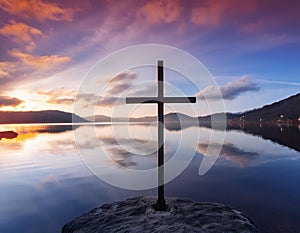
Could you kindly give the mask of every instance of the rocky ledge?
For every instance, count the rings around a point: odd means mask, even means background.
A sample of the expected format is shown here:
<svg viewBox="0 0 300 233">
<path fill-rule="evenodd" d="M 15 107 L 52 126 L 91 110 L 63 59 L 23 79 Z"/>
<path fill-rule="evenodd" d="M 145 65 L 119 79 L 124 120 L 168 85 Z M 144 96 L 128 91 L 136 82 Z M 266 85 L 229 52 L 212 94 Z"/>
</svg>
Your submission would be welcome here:
<svg viewBox="0 0 300 233">
<path fill-rule="evenodd" d="M 87 233 L 120 232 L 199 232 L 203 233 L 214 232 L 228 232 L 247 233 L 258 232 L 254 224 L 245 216 L 240 212 L 222 204 L 214 203 L 207 203 L 195 202 L 190 200 L 175 198 L 169 198 L 166 200 L 168 207 L 168 212 L 156 211 L 153 207 L 156 199 L 148 197 L 137 197 L 128 199 L 124 201 L 115 202 L 110 204 L 105 204 L 86 213 L 65 225 L 62 230 L 62 233 Z"/>
</svg>

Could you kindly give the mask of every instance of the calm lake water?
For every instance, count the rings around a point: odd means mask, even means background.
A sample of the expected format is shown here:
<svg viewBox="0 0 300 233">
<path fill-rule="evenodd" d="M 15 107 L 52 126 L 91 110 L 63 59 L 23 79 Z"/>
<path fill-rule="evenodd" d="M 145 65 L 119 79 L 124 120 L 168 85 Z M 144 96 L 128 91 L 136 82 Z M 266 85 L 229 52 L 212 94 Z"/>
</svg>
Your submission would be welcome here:
<svg viewBox="0 0 300 233">
<path fill-rule="evenodd" d="M 0 131 L 12 130 L 19 133 L 18 137 L 11 139 L 1 138 L 0 146 L 0 233 L 49 233 L 60 232 L 63 225 L 67 222 L 87 211 L 104 203 L 141 195 L 156 195 L 156 189 L 141 191 L 132 191 L 116 188 L 104 182 L 91 173 L 78 153 L 74 137 L 74 133 L 87 130 L 92 126 L 85 125 L 76 127 L 74 131 L 70 125 L 0 125 Z M 181 137 L 185 143 L 195 131 L 199 131 L 202 139 L 194 145 L 197 150 L 192 161 L 182 174 L 166 185 L 166 195 L 183 197 L 199 201 L 222 202 L 242 211 L 254 221 L 261 232 L 300 233 L 300 154 L 298 150 L 300 142 L 293 139 L 300 136 L 300 131 L 297 127 L 292 129 L 291 140 L 287 140 L 284 132 L 290 129 L 281 128 L 275 129 L 277 139 L 272 141 L 268 137 L 256 135 L 235 130 L 227 131 L 221 155 L 212 168 L 203 176 L 198 175 L 199 166 L 204 156 L 211 129 L 190 127 L 183 130 L 166 130 L 166 159 L 170 158 Z M 156 164 L 156 157 L 155 152 L 147 156 L 128 153 L 121 149 L 111 135 L 111 125 L 97 125 L 95 131 L 99 142 L 111 156 L 115 163 L 103 157 L 101 164 L 112 175 L 119 169 L 144 169 L 153 168 Z M 155 132 L 156 126 L 131 125 L 132 129 L 138 140 L 152 141 L 150 131 Z M 90 149 L 100 145 L 87 135 L 82 141 L 80 146 Z M 120 133 L 127 126 L 118 125 Z M 154 139 L 150 146 L 155 145 Z M 283 142 L 288 141 L 287 147 Z M 217 134 L 223 134 L 220 130 Z M 128 144 L 124 138 L 123 142 Z"/>
</svg>

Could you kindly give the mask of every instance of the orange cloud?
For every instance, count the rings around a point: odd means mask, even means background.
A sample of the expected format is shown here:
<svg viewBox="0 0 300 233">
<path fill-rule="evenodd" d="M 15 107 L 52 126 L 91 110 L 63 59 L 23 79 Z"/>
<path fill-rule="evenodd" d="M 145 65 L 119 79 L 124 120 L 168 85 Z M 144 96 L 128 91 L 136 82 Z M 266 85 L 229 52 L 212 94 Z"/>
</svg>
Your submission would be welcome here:
<svg viewBox="0 0 300 233">
<path fill-rule="evenodd" d="M 161 0 L 153 0 L 144 5 L 140 10 L 140 14 L 144 16 L 148 22 L 156 24 L 161 22 L 170 23 L 177 21 L 179 19 L 181 12 L 181 8 L 178 1 L 168 0 L 163 1 Z"/>
<path fill-rule="evenodd" d="M 5 36 L 12 37 L 13 40 L 18 43 L 22 43 L 24 42 L 28 44 L 28 45 L 27 49 L 32 50 L 35 46 L 35 45 L 33 41 L 34 37 L 41 36 L 44 34 L 38 29 L 21 22 L 17 23 L 15 21 L 11 21 L 11 23 L 9 24 L 4 25 L 0 30 L 0 34 Z"/>
<path fill-rule="evenodd" d="M 43 69 L 47 68 L 51 68 L 62 63 L 65 63 L 70 61 L 71 60 L 70 57 L 64 56 L 55 55 L 45 56 L 36 56 L 25 53 L 22 52 L 16 49 L 14 49 L 9 52 L 9 54 L 12 56 L 18 58 L 26 64 L 34 67 Z"/>
<path fill-rule="evenodd" d="M 59 21 L 72 21 L 74 11 L 71 9 L 65 9 L 60 7 L 55 3 L 44 2 L 41 0 L 0 0 L 0 8 L 5 11 L 13 15 L 16 15 L 25 18 L 34 18 L 40 21 L 48 20 Z"/>
<path fill-rule="evenodd" d="M 50 99 L 46 102 L 50 104 L 61 105 L 72 105 L 74 103 L 75 99 L 73 98 L 68 97 L 66 98 L 62 98 Z"/>
<path fill-rule="evenodd" d="M 68 96 L 76 97 L 74 96 L 78 93 L 74 90 L 66 90 L 66 89 L 62 87 L 62 88 L 55 89 L 49 90 L 43 91 L 45 90 L 40 90 L 36 93 L 40 95 L 45 95 L 53 97 L 57 97 Z"/>
<path fill-rule="evenodd" d="M 9 76 L 10 73 L 13 69 L 14 71 L 15 65 L 15 64 L 11 62 L 0 62 L 0 78 L 3 77 Z"/>
<path fill-rule="evenodd" d="M 217 0 L 212 0 L 207 2 L 208 4 L 204 6 L 199 7 L 192 9 L 190 19 L 192 23 L 203 26 L 209 26 L 218 25 L 223 22 L 223 20 L 229 16 L 236 15 L 240 16 L 244 16 L 254 11 L 256 7 L 255 1 L 245 1 L 225 0 L 221 1 Z"/>
<path fill-rule="evenodd" d="M 46 91 L 40 90 L 36 93 L 39 95 L 44 95 L 49 97 L 49 99 L 47 101 L 47 103 L 59 105 L 72 105 L 74 102 L 77 92 L 74 90 L 67 90 L 63 88 L 59 88 L 59 89 L 48 90 Z"/>
</svg>

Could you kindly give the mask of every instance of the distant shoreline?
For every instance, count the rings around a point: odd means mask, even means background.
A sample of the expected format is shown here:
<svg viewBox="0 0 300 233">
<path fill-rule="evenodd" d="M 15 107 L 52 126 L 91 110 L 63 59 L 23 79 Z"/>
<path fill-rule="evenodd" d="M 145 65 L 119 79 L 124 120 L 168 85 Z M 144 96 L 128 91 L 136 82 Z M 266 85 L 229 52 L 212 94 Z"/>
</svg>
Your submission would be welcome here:
<svg viewBox="0 0 300 233">
<path fill-rule="evenodd" d="M 166 124 L 169 123 L 176 123 L 181 122 L 188 126 L 190 122 L 196 126 L 198 121 L 200 126 L 204 125 L 205 126 L 211 124 L 212 120 L 217 123 L 218 121 L 228 126 L 232 125 L 236 126 L 242 124 L 259 124 L 277 125 L 279 124 L 285 126 L 296 125 L 300 125 L 300 93 L 288 98 L 260 108 L 247 111 L 243 113 L 217 113 L 205 116 L 194 117 L 178 112 L 169 113 L 164 116 Z M 69 123 L 72 124 L 79 123 L 81 124 L 86 123 L 90 124 L 101 123 L 129 123 L 150 122 L 158 121 L 156 116 L 134 117 L 129 118 L 123 117 L 116 118 L 103 115 L 97 115 L 82 117 L 72 113 L 54 110 L 46 110 L 44 111 L 14 112 L 0 111 L 0 124 L 47 124 L 51 123 L 60 124 L 65 124 Z"/>
</svg>

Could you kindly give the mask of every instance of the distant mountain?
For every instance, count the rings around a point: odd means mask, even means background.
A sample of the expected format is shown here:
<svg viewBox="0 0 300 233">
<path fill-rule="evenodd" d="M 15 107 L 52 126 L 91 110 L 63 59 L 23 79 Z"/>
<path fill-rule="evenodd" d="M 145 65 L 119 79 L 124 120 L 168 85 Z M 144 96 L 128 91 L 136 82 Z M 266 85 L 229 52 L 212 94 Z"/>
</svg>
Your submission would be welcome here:
<svg viewBox="0 0 300 233">
<path fill-rule="evenodd" d="M 202 116 L 198 117 L 199 126 L 209 127 L 209 128 L 213 127 L 214 129 L 218 129 L 222 130 L 226 129 L 228 120 L 230 120 L 238 117 L 239 115 L 240 114 L 228 113 L 217 113 L 212 115 Z M 213 120 L 213 124 L 212 126 L 212 122 Z"/>
<path fill-rule="evenodd" d="M 170 113 L 165 115 L 165 119 L 166 127 L 172 129 L 177 129 L 197 125 L 211 127 L 211 119 L 213 118 L 215 122 L 222 122 L 225 116 L 230 125 L 235 123 L 246 122 L 262 122 L 275 123 L 279 121 L 284 122 L 297 122 L 300 115 L 300 93 L 280 101 L 263 107 L 242 113 L 219 113 L 205 116 L 193 117 L 180 113 Z M 111 122 L 112 118 L 104 115 L 98 115 L 82 118 L 74 114 L 61 111 L 51 110 L 45 111 L 14 112 L 8 112 L 0 111 L 0 124 L 29 123 L 63 123 L 82 122 L 94 121 L 97 122 Z M 147 123 L 157 121 L 157 116 L 145 116 L 147 117 L 131 118 L 128 120 L 131 122 L 143 122 Z M 113 118 L 114 122 L 127 122 L 128 118 Z M 179 123 L 179 122 L 181 122 L 181 127 Z"/>
<path fill-rule="evenodd" d="M 89 121 L 102 122 L 112 122 L 110 121 L 117 122 L 128 122 L 126 121 L 133 122 L 143 122 L 147 123 L 148 122 L 152 122 L 157 121 L 157 116 L 153 116 L 137 117 L 133 117 L 129 118 L 123 117 L 112 118 L 104 115 L 97 115 L 93 116 L 85 117 L 85 119 Z M 197 119 L 181 113 L 169 113 L 164 116 L 164 120 L 167 122 L 179 121 L 189 121 Z"/>
<path fill-rule="evenodd" d="M 17 112 L 8 112 L 0 111 L 0 124 L 9 124 L 30 123 L 72 123 L 72 119 L 75 122 L 84 122 L 88 121 L 74 114 L 60 111 L 52 110 L 48 110 L 46 111 L 39 111 Z"/>
<path fill-rule="evenodd" d="M 219 128 L 224 128 L 224 119 L 231 119 L 240 115 L 236 114 L 230 113 L 219 113 L 211 115 L 198 117 L 192 117 L 185 114 L 180 113 L 176 112 L 177 113 L 169 113 L 164 116 L 165 127 L 170 130 L 178 130 L 189 127 L 194 126 L 199 126 L 211 127 L 211 118 L 215 120 L 214 128 L 218 128 L 217 123 L 221 123 Z M 98 122 L 132 122 L 148 124 L 157 121 L 157 116 L 134 117 L 128 118 L 123 117 L 115 118 L 111 118 L 107 116 L 101 115 L 94 115 L 96 116 L 85 117 L 86 120 Z M 226 120 L 225 123 L 226 126 Z"/>
<path fill-rule="evenodd" d="M 196 119 L 196 118 L 180 113 L 169 113 L 164 116 L 164 121 L 167 122 L 174 122 L 174 121 L 178 122 L 179 120 L 182 121 L 191 121 Z M 157 116 L 148 116 L 146 117 L 134 118 L 130 118 L 130 122 L 152 122 L 157 120 Z"/>
<path fill-rule="evenodd" d="M 169 130 L 179 130 L 190 127 L 195 126 L 199 126 L 199 123 L 197 117 L 193 117 L 180 113 L 170 113 L 166 115 L 165 116 L 165 127 Z"/>
<path fill-rule="evenodd" d="M 293 121 L 293 122 L 297 121 L 300 116 L 300 93 L 280 101 L 273 103 L 269 105 L 265 105 L 264 107 L 245 112 L 239 115 L 238 118 L 233 118 L 233 120 L 248 122 L 275 122 L 280 121 L 284 122 L 289 121 Z"/>
<path fill-rule="evenodd" d="M 93 116 L 83 117 L 87 120 L 93 122 L 129 122 L 127 121 L 134 122 L 152 122 L 156 120 L 158 118 L 154 116 L 149 116 L 137 118 L 129 118 L 129 119 L 125 117 L 120 117 L 112 118 L 108 116 L 102 115 L 97 115 Z"/>
<path fill-rule="evenodd" d="M 169 113 L 164 116 L 164 119 L 165 127 L 170 130 L 178 130 L 189 127 L 196 126 L 200 126 L 211 127 L 211 120 L 213 117 L 214 123 L 214 128 L 221 129 L 227 128 L 226 127 L 226 123 L 228 119 L 231 119 L 238 116 L 238 114 L 228 113 L 219 113 L 211 115 L 198 117 L 192 117 L 185 114 L 179 113 Z M 156 121 L 158 117 L 154 116 L 150 116 L 152 117 L 130 118 L 130 122 L 144 122 L 144 123 Z"/>
<path fill-rule="evenodd" d="M 185 121 L 192 121 L 196 119 L 195 117 L 192 117 L 185 114 L 179 113 L 170 113 L 166 115 L 165 116 L 166 121 L 177 121 L 179 120 L 184 122 Z"/>
<path fill-rule="evenodd" d="M 103 115 L 97 115 L 93 116 L 89 116 L 84 118 L 88 121 L 95 122 L 111 122 L 111 117 L 110 117 Z"/>
<path fill-rule="evenodd" d="M 228 120 L 233 119 L 240 116 L 240 114 L 228 113 L 218 113 L 214 114 L 205 116 L 199 116 L 198 119 L 200 123 L 203 122 L 210 122 L 212 118 L 216 121 L 224 121 L 222 120 L 226 119 Z"/>
</svg>

